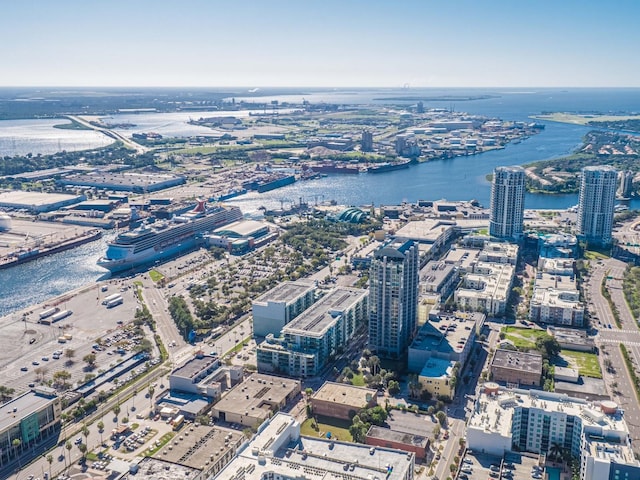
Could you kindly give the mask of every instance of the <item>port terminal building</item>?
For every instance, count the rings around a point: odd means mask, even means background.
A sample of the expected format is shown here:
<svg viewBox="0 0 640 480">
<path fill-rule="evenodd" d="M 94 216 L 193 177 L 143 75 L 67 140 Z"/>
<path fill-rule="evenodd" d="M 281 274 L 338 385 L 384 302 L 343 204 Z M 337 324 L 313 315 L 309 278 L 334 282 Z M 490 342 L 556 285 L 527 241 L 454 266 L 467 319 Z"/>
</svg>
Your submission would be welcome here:
<svg viewBox="0 0 640 480">
<path fill-rule="evenodd" d="M 212 234 L 205 235 L 205 241 L 208 247 L 219 247 L 228 250 L 231 254 L 240 255 L 266 244 L 276 239 L 279 234 L 275 231 L 272 232 L 267 224 L 263 222 L 252 220 L 241 220 L 230 224 L 215 230 Z"/>
<path fill-rule="evenodd" d="M 125 191 L 142 194 L 162 190 L 184 184 L 186 181 L 185 177 L 174 175 L 155 172 L 97 172 L 65 177 L 58 182 L 65 186 L 91 187 L 115 191 Z"/>
<path fill-rule="evenodd" d="M 48 193 L 21 191 L 10 191 L 0 193 L 0 207 L 13 210 L 25 210 L 31 213 L 41 213 L 55 210 L 84 201 L 87 198 L 83 195 L 78 195 L 55 193 Z"/>
</svg>

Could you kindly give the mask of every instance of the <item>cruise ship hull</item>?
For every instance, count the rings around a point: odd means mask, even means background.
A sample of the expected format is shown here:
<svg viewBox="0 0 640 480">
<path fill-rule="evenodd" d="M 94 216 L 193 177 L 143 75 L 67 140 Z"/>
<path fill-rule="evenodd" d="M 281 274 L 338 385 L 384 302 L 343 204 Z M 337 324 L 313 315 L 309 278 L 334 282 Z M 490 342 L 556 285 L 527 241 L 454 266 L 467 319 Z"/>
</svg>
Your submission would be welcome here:
<svg viewBox="0 0 640 480">
<path fill-rule="evenodd" d="M 106 254 L 97 261 L 98 265 L 113 272 L 132 270 L 137 267 L 179 255 L 196 247 L 202 234 L 242 218 L 242 214 L 239 208 L 235 207 L 226 208 L 220 207 L 207 211 L 203 199 L 194 210 L 173 218 L 170 224 L 166 222 L 155 223 L 151 226 L 144 224 L 135 229 L 119 234 L 114 242 L 109 243 Z"/>
<path fill-rule="evenodd" d="M 162 250 L 157 250 L 154 248 L 150 248 L 122 259 L 116 260 L 111 260 L 102 258 L 96 263 L 100 266 L 114 273 L 131 270 L 141 266 L 153 264 L 157 261 L 168 259 L 189 251 L 196 247 L 197 243 L 195 239 L 186 239 L 181 243 Z"/>
</svg>

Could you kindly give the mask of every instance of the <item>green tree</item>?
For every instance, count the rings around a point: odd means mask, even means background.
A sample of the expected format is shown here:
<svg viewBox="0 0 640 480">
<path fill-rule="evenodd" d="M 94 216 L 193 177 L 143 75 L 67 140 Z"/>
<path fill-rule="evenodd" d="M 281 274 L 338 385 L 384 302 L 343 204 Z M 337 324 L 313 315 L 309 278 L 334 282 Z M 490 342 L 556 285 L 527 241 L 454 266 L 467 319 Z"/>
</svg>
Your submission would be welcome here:
<svg viewBox="0 0 640 480">
<path fill-rule="evenodd" d="M 54 455 L 49 454 L 46 456 L 46 460 L 49 464 L 49 478 L 52 478 L 51 469 L 52 464 L 54 459 L 53 456 Z"/>
<path fill-rule="evenodd" d="M 77 446 L 82 455 L 81 459 L 81 463 L 85 463 L 86 459 L 87 445 L 84 443 L 79 443 Z"/>
<path fill-rule="evenodd" d="M 552 336 L 545 333 L 536 339 L 536 349 L 542 354 L 544 358 L 550 359 L 556 356 L 561 352 L 561 348 L 557 340 Z"/>
<path fill-rule="evenodd" d="M 85 438 L 85 443 L 89 444 L 88 443 L 88 437 L 90 433 L 90 432 L 89 428 L 85 425 L 83 425 L 81 432 L 82 434 Z"/>
<path fill-rule="evenodd" d="M 0 386 L 0 402 L 5 402 L 13 398 L 13 395 L 16 389 L 8 387 L 4 386 Z"/>
<path fill-rule="evenodd" d="M 65 444 L 65 448 L 67 451 L 68 456 L 69 454 L 69 466 L 71 463 L 71 459 L 70 454 L 71 450 L 73 447 L 71 442 L 67 440 Z M 66 464 L 66 456 L 65 458 L 65 466 Z"/>
<path fill-rule="evenodd" d="M 121 408 L 119 404 L 116 404 L 112 409 L 112 411 L 114 414 L 116 418 L 116 424 L 118 424 L 118 416 L 121 411 Z"/>
<path fill-rule="evenodd" d="M 393 396 L 397 395 L 400 391 L 400 386 L 399 382 L 395 380 L 391 380 L 388 384 L 388 390 L 389 394 Z"/>
<path fill-rule="evenodd" d="M 100 434 L 100 439 L 101 445 L 103 442 L 103 434 L 105 425 L 103 421 L 99 421 L 97 424 L 98 431 Z"/>
<path fill-rule="evenodd" d="M 366 438 L 366 434 L 368 430 L 370 425 L 367 423 L 363 422 L 359 416 L 355 415 L 352 420 L 352 424 L 349 429 L 349 431 L 354 441 L 358 443 L 364 443 Z"/>
<path fill-rule="evenodd" d="M 95 353 L 88 353 L 90 354 L 86 354 L 83 358 L 83 361 L 86 363 L 88 368 L 93 370 L 96 366 L 96 358 L 97 358 Z"/>
<path fill-rule="evenodd" d="M 67 348 L 64 353 L 64 355 L 68 360 L 68 362 L 72 363 L 75 355 L 75 350 L 71 348 Z"/>
<path fill-rule="evenodd" d="M 441 426 L 445 427 L 447 420 L 447 416 L 444 411 L 438 411 L 436 414 L 436 418 L 437 418 Z"/>
</svg>

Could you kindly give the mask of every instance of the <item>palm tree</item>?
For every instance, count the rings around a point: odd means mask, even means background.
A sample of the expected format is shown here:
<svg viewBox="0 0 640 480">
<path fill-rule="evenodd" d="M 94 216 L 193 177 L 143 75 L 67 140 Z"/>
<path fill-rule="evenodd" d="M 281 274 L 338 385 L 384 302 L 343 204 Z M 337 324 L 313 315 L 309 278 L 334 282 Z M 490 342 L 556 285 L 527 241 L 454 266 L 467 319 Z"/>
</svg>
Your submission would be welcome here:
<svg viewBox="0 0 640 480">
<path fill-rule="evenodd" d="M 419 394 L 421 387 L 420 389 L 421 386 L 418 380 L 418 375 L 416 374 L 410 374 L 409 377 L 409 381 L 408 385 L 409 391 L 409 396 L 412 398 L 417 398 Z"/>
<path fill-rule="evenodd" d="M 113 412 L 116 418 L 116 423 L 118 426 L 118 416 L 121 411 L 120 405 L 118 404 L 116 404 L 112 409 Z"/>
<path fill-rule="evenodd" d="M 98 432 L 99 430 L 101 441 L 101 445 L 103 442 L 103 436 L 104 428 L 105 426 L 103 421 L 99 421 L 97 424 Z"/>
<path fill-rule="evenodd" d="M 49 454 L 46 456 L 46 460 L 49 464 L 49 475 L 50 479 L 52 477 L 51 470 L 51 466 L 53 462 L 53 455 Z"/>
<path fill-rule="evenodd" d="M 66 450 L 69 452 L 69 466 L 71 465 L 71 461 L 70 452 L 72 448 L 72 446 L 71 442 L 67 440 L 66 444 L 65 445 Z M 67 464 L 66 459 L 66 455 L 65 458 L 65 468 L 67 468 L 66 465 Z"/>
<path fill-rule="evenodd" d="M 549 455 L 550 457 L 555 459 L 556 460 L 561 460 L 563 451 L 563 447 L 559 443 L 555 442 L 554 441 L 549 449 Z"/>
<path fill-rule="evenodd" d="M 90 433 L 89 428 L 85 425 L 83 425 L 81 432 L 85 438 L 85 442 L 87 445 L 88 447 L 88 437 Z"/>
<path fill-rule="evenodd" d="M 82 455 L 81 458 L 81 463 L 85 463 L 86 459 L 87 445 L 84 443 L 79 443 L 77 446 Z"/>
<path fill-rule="evenodd" d="M 150 400 L 150 406 L 154 405 L 153 404 L 153 396 L 155 389 L 153 385 L 149 385 L 148 389 Z"/>
</svg>

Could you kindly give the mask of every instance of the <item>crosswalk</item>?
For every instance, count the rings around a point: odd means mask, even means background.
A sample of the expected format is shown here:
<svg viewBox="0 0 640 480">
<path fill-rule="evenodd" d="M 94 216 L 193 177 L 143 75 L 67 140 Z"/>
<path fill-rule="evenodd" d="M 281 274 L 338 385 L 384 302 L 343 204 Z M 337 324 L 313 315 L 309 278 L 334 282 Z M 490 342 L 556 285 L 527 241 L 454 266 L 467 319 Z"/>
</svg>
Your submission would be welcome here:
<svg viewBox="0 0 640 480">
<path fill-rule="evenodd" d="M 613 339 L 600 339 L 600 343 L 618 344 L 622 343 L 627 346 L 640 346 L 640 337 L 639 340 L 634 342 L 635 341 L 624 341 Z"/>
<path fill-rule="evenodd" d="M 632 335 L 640 335 L 640 330 L 631 330 L 619 329 L 621 330 L 615 329 L 610 330 L 612 331 L 603 331 L 603 335 L 620 333 Z"/>
</svg>

